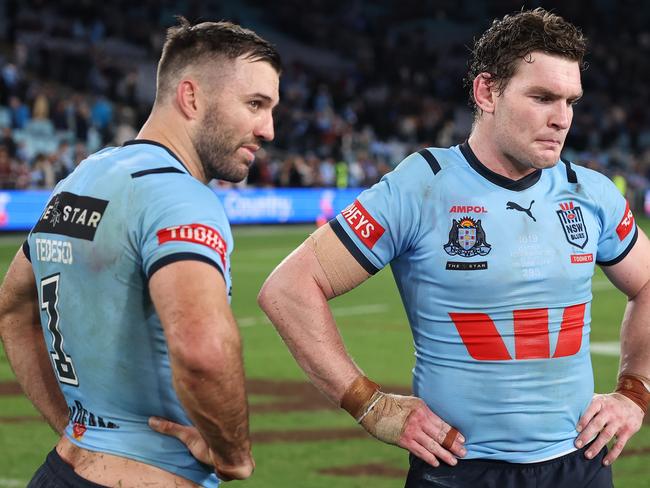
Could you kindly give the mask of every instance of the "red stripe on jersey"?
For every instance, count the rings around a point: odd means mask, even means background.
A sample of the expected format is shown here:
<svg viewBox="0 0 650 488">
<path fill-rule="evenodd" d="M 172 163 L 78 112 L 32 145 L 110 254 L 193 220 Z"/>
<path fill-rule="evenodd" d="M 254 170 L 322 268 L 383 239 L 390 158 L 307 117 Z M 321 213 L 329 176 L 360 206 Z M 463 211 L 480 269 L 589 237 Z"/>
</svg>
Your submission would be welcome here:
<svg viewBox="0 0 650 488">
<path fill-rule="evenodd" d="M 383 234 L 385 230 L 369 213 L 360 203 L 357 199 L 352 204 L 345 208 L 341 213 L 344 218 L 350 227 L 360 240 L 371 250 L 376 242 Z"/>
<path fill-rule="evenodd" d="M 515 349 L 516 359 L 526 359 L 549 358 L 550 354 L 548 327 L 548 309 L 539 309 L 517 310 L 513 311 L 514 321 Z"/>
<path fill-rule="evenodd" d="M 616 232 L 621 242 L 627 237 L 634 226 L 634 217 L 632 212 L 629 206 L 629 202 L 626 202 L 626 207 L 625 212 L 623 217 L 616 228 Z"/>
<path fill-rule="evenodd" d="M 217 230 L 202 224 L 189 224 L 185 225 L 174 226 L 162 229 L 157 232 L 158 241 L 159 245 L 172 241 L 190 242 L 203 245 L 212 249 L 218 253 L 220 257 L 225 271 L 226 262 L 227 246 L 225 241 Z"/>
<path fill-rule="evenodd" d="M 512 359 L 494 323 L 487 313 L 451 313 L 450 311 L 449 315 L 456 327 L 471 357 L 477 360 L 507 360 Z"/>
<path fill-rule="evenodd" d="M 557 345 L 553 357 L 560 357 L 571 356 L 577 353 L 580 349 L 583 335 L 584 317 L 586 304 L 579 304 L 565 308 L 561 325 L 561 329 L 559 333 Z"/>
</svg>

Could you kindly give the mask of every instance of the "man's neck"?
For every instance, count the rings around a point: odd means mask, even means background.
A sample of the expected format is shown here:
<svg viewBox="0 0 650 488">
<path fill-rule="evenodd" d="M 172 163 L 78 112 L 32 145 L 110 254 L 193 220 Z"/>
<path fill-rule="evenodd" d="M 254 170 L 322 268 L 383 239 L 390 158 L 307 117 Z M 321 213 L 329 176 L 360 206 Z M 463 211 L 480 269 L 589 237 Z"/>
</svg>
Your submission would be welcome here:
<svg viewBox="0 0 650 488">
<path fill-rule="evenodd" d="M 473 128 L 468 140 L 470 147 L 480 162 L 491 171 L 514 181 L 518 180 L 536 171 L 535 168 L 527 167 L 521 167 L 508 159 L 506 155 L 498 151 L 493 139 L 481 126 L 477 124 Z"/>
<path fill-rule="evenodd" d="M 173 118 L 167 117 L 160 112 L 154 110 L 142 127 L 136 137 L 136 139 L 144 139 L 154 141 L 159 143 L 170 149 L 181 161 L 186 167 L 192 176 L 204 183 L 208 182 L 199 159 L 198 155 L 195 150 L 185 126 L 178 127 L 178 124 L 162 122 Z"/>
</svg>

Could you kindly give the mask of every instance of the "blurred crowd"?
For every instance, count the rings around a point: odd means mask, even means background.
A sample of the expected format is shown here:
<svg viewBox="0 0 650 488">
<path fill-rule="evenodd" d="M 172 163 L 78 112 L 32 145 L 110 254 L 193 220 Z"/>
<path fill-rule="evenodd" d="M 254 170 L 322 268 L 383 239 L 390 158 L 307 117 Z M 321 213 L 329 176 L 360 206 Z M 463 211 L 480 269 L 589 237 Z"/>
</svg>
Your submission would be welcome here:
<svg viewBox="0 0 650 488">
<path fill-rule="evenodd" d="M 154 66 L 163 40 L 164 28 L 174 23 L 174 13 L 181 13 L 192 21 L 227 18 L 260 31 L 267 38 L 289 39 L 296 52 L 306 47 L 334 59 L 324 67 L 313 54 L 310 60 L 282 50 L 285 66 L 281 82 L 281 103 L 276 110 L 276 140 L 260 152 L 245 186 L 351 187 L 372 185 L 406 155 L 425 146 L 448 146 L 464 141 L 473 122 L 463 81 L 472 38 L 487 27 L 491 19 L 522 8 L 522 1 L 418 0 L 387 1 L 343 0 L 285 0 L 270 7 L 261 0 L 226 2 L 181 0 L 128 2 L 123 0 L 111 2 L 25 0 L 20 2 L 0 0 L 0 9 L 5 9 L 0 55 L 0 188 L 50 188 L 59 179 L 66 176 L 89 152 L 133 138 L 148 113 L 152 97 L 143 94 L 143 87 L 154 83 L 142 66 Z M 573 127 L 566 144 L 565 157 L 610 175 L 637 207 L 650 183 L 650 88 L 646 82 L 650 71 L 650 7 L 641 2 L 595 0 L 591 2 L 524 2 L 527 8 L 543 5 L 581 26 L 590 40 L 589 67 L 583 74 L 584 97 L 576 108 Z"/>
</svg>

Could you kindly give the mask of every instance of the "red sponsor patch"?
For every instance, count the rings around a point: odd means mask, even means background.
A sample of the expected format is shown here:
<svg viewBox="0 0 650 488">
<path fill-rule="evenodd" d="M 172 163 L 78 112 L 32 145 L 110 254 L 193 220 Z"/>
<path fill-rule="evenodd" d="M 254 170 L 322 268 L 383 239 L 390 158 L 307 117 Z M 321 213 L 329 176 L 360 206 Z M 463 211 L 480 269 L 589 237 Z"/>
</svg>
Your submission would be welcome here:
<svg viewBox="0 0 650 488">
<path fill-rule="evenodd" d="M 160 245 L 170 241 L 177 241 L 190 242 L 206 246 L 216 251 L 220 256 L 224 269 L 226 262 L 227 246 L 225 241 L 217 230 L 202 224 L 188 224 L 165 228 L 158 231 L 157 234 L 159 246 Z"/>
<path fill-rule="evenodd" d="M 80 440 L 83 436 L 85 433 L 87 429 L 83 424 L 78 423 L 74 423 L 73 426 L 73 435 L 75 439 Z"/>
<path fill-rule="evenodd" d="M 588 263 L 594 262 L 593 261 L 593 254 L 589 253 L 590 254 L 572 254 L 571 257 L 571 263 L 575 264 Z"/>
<path fill-rule="evenodd" d="M 371 250 L 376 242 L 383 234 L 385 230 L 368 212 L 360 203 L 357 199 L 341 212 L 344 218 L 354 232 L 363 243 Z"/>
<path fill-rule="evenodd" d="M 487 213 L 488 211 L 486 207 L 479 205 L 452 205 L 449 210 L 449 213 L 461 213 L 465 214 L 470 213 Z"/>
<path fill-rule="evenodd" d="M 626 207 L 625 212 L 623 217 L 617 226 L 616 231 L 620 241 L 622 241 L 628 236 L 630 232 L 634 227 L 635 223 L 633 213 L 629 207 L 629 203 L 626 201 Z"/>
</svg>

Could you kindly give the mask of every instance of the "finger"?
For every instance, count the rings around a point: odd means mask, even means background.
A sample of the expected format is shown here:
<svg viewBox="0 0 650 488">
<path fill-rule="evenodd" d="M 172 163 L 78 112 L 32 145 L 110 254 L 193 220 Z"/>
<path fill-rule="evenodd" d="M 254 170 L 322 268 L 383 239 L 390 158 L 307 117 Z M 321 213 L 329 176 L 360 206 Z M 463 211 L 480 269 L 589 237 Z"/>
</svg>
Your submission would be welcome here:
<svg viewBox="0 0 650 488">
<path fill-rule="evenodd" d="M 585 458 L 591 459 L 595 457 L 615 435 L 617 429 L 611 425 L 607 425 L 601 431 L 596 438 L 588 448 L 585 452 Z"/>
<path fill-rule="evenodd" d="M 587 423 L 580 434 L 577 438 L 575 443 L 576 447 L 581 448 L 597 436 L 602 430 L 604 428 L 607 421 L 606 415 L 599 413 L 592 417 L 588 424 Z"/>
<path fill-rule="evenodd" d="M 186 427 L 168 420 L 157 417 L 150 417 L 148 423 L 153 430 L 162 434 L 175 437 L 185 444 L 189 442 L 190 438 L 189 429 Z"/>
<path fill-rule="evenodd" d="M 624 434 L 619 435 L 615 436 L 616 440 L 611 447 L 611 449 L 608 453 L 603 460 L 603 465 L 611 465 L 618 457 L 621 453 L 627 442 L 631 436 Z"/>
<path fill-rule="evenodd" d="M 450 451 L 455 455 L 459 457 L 465 456 L 467 451 L 464 446 L 465 438 L 458 430 L 441 421 L 441 428 L 437 428 L 429 424 L 424 426 L 423 431 L 432 438 L 437 440 L 440 445 L 444 444 L 448 436 L 452 436 L 453 434 L 451 429 L 454 429 L 455 435 L 449 443 L 450 443 L 449 447 L 443 446 L 446 450 Z"/>
<path fill-rule="evenodd" d="M 418 438 L 418 442 L 426 449 L 434 455 L 437 459 L 446 463 L 449 465 L 455 466 L 457 464 L 457 460 L 455 456 L 441 446 L 437 440 L 428 437 L 426 438 Z"/>
<path fill-rule="evenodd" d="M 439 467 L 440 463 L 436 457 L 426 448 L 421 444 L 417 442 L 411 442 L 408 447 L 404 446 L 407 450 L 430 465 L 434 467 Z"/>
<path fill-rule="evenodd" d="M 433 455 L 439 460 L 441 460 L 450 465 L 457 465 L 457 458 L 450 452 L 442 447 L 437 439 L 438 438 L 433 438 L 420 431 L 411 439 Z"/>
<path fill-rule="evenodd" d="M 579 420 L 576 429 L 578 432 L 582 432 L 595 415 L 602 409 L 602 401 L 597 397 L 595 397 Z"/>
<path fill-rule="evenodd" d="M 446 433 L 443 440 L 441 446 L 445 449 L 450 451 L 459 433 L 457 429 L 453 427 L 451 427 Z"/>
</svg>

